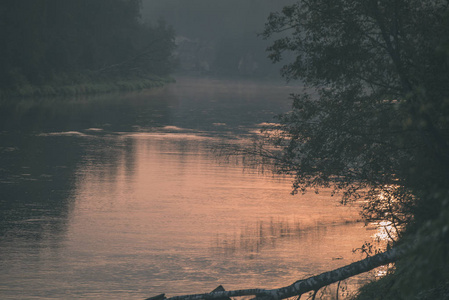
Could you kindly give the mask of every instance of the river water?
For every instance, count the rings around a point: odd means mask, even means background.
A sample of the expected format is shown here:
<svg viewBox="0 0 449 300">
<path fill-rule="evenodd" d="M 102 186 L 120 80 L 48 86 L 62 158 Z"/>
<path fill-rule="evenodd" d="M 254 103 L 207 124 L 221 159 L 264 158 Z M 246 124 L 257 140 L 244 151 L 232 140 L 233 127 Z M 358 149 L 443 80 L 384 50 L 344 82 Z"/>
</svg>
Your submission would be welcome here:
<svg viewBox="0 0 449 300">
<path fill-rule="evenodd" d="M 210 150 L 227 141 L 244 140 L 265 122 L 274 122 L 273 116 L 290 109 L 289 93 L 300 91 L 300 87 L 263 82 L 179 78 L 175 84 L 152 90 L 122 94 L 113 94 L 80 98 L 19 100 L 3 103 L 0 113 L 0 299 L 140 299 L 164 293 L 168 296 L 208 292 L 221 284 L 228 290 L 248 288 L 274 288 L 287 285 L 299 279 L 345 265 L 362 257 L 355 253 L 351 251 L 371 239 L 373 232 L 358 221 L 358 205 L 341 206 L 329 192 L 291 196 L 290 180 L 248 169 L 236 161 L 223 162 Z"/>
</svg>

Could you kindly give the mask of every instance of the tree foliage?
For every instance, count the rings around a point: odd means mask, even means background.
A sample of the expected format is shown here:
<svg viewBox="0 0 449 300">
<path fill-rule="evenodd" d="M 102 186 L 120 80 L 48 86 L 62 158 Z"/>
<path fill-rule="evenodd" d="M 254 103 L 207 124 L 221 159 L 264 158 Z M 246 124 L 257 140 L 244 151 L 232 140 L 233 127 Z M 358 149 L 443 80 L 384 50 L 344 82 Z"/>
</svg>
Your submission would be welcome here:
<svg viewBox="0 0 449 300">
<path fill-rule="evenodd" d="M 291 112 L 280 116 L 280 125 L 267 130 L 267 140 L 276 147 L 274 151 L 260 148 L 259 153 L 273 159 L 279 172 L 295 175 L 294 192 L 326 186 L 343 193 L 343 201 L 362 198 L 367 201 L 363 213 L 368 221 L 388 221 L 408 237 L 415 237 L 430 221 L 439 231 L 448 224 L 440 212 L 447 210 L 446 197 L 449 184 L 449 10 L 449 1 L 387 0 L 302 0 L 269 16 L 263 36 L 276 39 L 268 49 L 270 58 L 275 62 L 283 60 L 287 53 L 293 54 L 294 59 L 285 63 L 281 73 L 289 80 L 301 80 L 306 86 L 303 93 L 292 95 L 293 104 Z M 430 275 L 435 263 L 428 266 Z M 440 245 L 444 238 L 432 244 Z M 399 241 L 407 241 L 406 236 Z"/>
<path fill-rule="evenodd" d="M 41 84 L 61 75 L 98 70 L 113 65 L 121 64 L 120 73 L 135 71 L 164 75 L 171 71 L 171 54 L 174 43 L 174 32 L 163 24 L 152 26 L 142 24 L 140 20 L 140 0 L 79 0 L 75 1 L 63 0 L 5 0 L 0 2 L 0 38 L 4 41 L 0 46 L 0 88 L 9 88 L 26 83 Z M 123 62 L 128 62 L 126 69 Z M 144 51 L 148 55 L 141 55 Z"/>
</svg>

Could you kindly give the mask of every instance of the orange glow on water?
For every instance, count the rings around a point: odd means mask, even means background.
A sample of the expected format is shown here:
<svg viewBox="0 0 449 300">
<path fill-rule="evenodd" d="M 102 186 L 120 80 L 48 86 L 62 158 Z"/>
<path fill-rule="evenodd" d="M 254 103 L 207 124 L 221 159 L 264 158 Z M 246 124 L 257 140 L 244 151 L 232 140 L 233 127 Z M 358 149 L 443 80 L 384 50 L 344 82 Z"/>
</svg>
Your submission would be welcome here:
<svg viewBox="0 0 449 300">
<path fill-rule="evenodd" d="M 95 254 L 86 258 L 86 267 L 94 273 L 97 268 L 110 267 L 119 259 L 120 263 L 127 264 L 130 272 L 138 272 L 147 269 L 146 286 L 155 293 L 169 290 L 173 293 L 193 292 L 223 284 L 229 289 L 235 289 L 262 286 L 266 288 L 282 286 L 299 278 L 341 266 L 362 257 L 352 254 L 352 249 L 361 245 L 369 236 L 362 223 L 353 221 L 358 218 L 358 207 L 342 207 L 326 192 L 299 197 L 290 195 L 291 186 L 288 180 L 242 170 L 241 166 L 230 164 L 218 164 L 207 148 L 212 139 L 195 135 L 185 136 L 158 134 L 134 134 L 121 136 L 122 150 L 112 155 L 117 155 L 116 164 L 87 164 L 80 171 L 74 211 L 70 220 L 66 250 L 74 255 Z"/>
<path fill-rule="evenodd" d="M 37 105 L 35 110 L 56 118 L 42 124 L 42 128 L 53 128 L 17 138 L 15 129 L 10 134 L 11 140 L 21 140 L 5 153 L 2 166 L 8 176 L 3 182 L 11 192 L 10 208 L 7 212 L 0 248 L 0 293 L 2 299 L 67 299 L 141 299 L 162 293 L 174 295 L 209 291 L 222 283 L 227 290 L 245 288 L 273 288 L 287 285 L 299 279 L 345 265 L 364 257 L 351 251 L 371 239 L 372 233 L 359 221 L 359 207 L 355 205 L 341 206 L 329 191 L 292 196 L 289 179 L 262 174 L 231 161 L 227 163 L 219 162 L 210 149 L 221 142 L 223 137 L 246 136 L 272 120 L 272 116 L 291 108 L 290 100 L 286 97 L 294 87 L 236 81 L 232 83 L 208 79 L 188 79 L 162 89 L 79 100 L 50 101 L 49 111 Z M 352 279 L 348 285 L 357 284 L 360 279 Z M 17 120 L 29 114 L 27 109 Z"/>
</svg>

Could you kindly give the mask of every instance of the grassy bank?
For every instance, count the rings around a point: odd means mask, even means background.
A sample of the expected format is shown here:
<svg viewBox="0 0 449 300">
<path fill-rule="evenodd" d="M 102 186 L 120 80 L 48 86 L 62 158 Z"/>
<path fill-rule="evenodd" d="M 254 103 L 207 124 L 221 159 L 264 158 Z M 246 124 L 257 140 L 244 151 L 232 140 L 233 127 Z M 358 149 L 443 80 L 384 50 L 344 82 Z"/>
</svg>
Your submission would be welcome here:
<svg viewBox="0 0 449 300">
<path fill-rule="evenodd" d="M 30 84 L 24 80 L 12 87 L 8 89 L 0 90 L 0 98 L 21 97 L 37 97 L 68 96 L 94 94 L 121 91 L 125 91 L 138 90 L 159 87 L 169 83 L 174 82 L 174 79 L 167 76 L 163 77 L 154 75 L 143 75 L 137 76 L 133 75 L 123 76 L 110 76 L 98 75 L 93 73 L 71 75 L 63 74 L 47 82 L 37 85 Z"/>
<path fill-rule="evenodd" d="M 391 273 L 386 276 L 362 286 L 359 290 L 358 294 L 350 300 L 382 300 L 386 299 L 405 300 L 411 299 L 418 300 L 445 300 L 449 299 L 449 283 L 436 283 L 434 288 L 424 289 L 412 295 L 402 287 L 397 284 L 400 279 L 397 274 Z"/>
</svg>

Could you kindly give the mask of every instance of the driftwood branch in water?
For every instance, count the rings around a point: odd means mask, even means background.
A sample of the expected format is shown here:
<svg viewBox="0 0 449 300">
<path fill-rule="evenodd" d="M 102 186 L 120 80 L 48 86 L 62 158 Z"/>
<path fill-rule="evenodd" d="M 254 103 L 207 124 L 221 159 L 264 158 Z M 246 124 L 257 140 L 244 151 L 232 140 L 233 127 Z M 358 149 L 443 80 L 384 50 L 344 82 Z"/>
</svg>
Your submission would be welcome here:
<svg viewBox="0 0 449 300">
<path fill-rule="evenodd" d="M 221 300 L 227 297 L 234 297 L 254 295 L 256 300 L 279 300 L 294 296 L 298 296 L 311 291 L 317 291 L 323 287 L 348 278 L 371 270 L 377 267 L 394 262 L 405 252 L 406 247 L 396 247 L 384 252 L 353 263 L 340 268 L 298 281 L 288 286 L 276 289 L 249 289 L 229 291 L 225 291 L 220 287 L 209 293 L 178 296 L 167 298 L 163 295 L 149 298 L 146 300 L 198 300 L 202 299 L 209 300 Z"/>
</svg>

